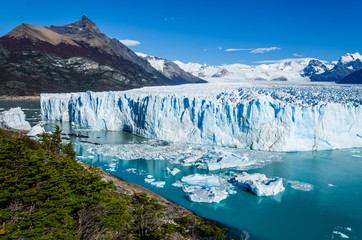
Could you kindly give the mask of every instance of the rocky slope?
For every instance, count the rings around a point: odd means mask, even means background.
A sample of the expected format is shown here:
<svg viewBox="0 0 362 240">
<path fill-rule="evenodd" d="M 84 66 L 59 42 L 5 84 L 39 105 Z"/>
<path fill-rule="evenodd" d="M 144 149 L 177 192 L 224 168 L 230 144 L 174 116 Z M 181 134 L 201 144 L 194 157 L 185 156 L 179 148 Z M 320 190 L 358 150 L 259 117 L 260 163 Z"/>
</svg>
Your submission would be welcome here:
<svg viewBox="0 0 362 240">
<path fill-rule="evenodd" d="M 181 83 L 185 80 L 192 83 L 202 83 L 206 82 L 206 81 L 194 76 L 190 73 L 183 70 L 175 63 L 167 59 L 156 57 L 149 55 L 141 53 L 135 53 L 150 63 L 154 69 L 158 70 L 161 73 L 172 80 L 172 81 L 177 83 Z"/>
<path fill-rule="evenodd" d="M 21 24 L 12 31 L 0 38 L 0 95 L 15 96 L 37 95 L 44 92 L 57 92 L 100 91 L 121 90 L 141 87 L 145 86 L 166 85 L 189 83 L 188 79 L 182 79 L 175 81 L 167 77 L 155 69 L 145 60 L 139 57 L 117 39 L 109 38 L 99 30 L 97 26 L 84 15 L 80 21 L 64 26 L 39 27 L 26 24 Z"/>
<path fill-rule="evenodd" d="M 360 70 L 359 70 L 350 74 L 345 77 L 340 81 L 337 83 L 344 84 L 362 84 L 362 69 Z"/>
<path fill-rule="evenodd" d="M 331 68 L 326 66 L 325 64 L 319 61 L 310 61 L 309 65 L 303 70 L 303 74 L 309 77 L 311 81 L 326 82 L 340 82 L 346 76 L 358 70 L 362 69 L 362 57 L 358 52 L 353 54 L 348 53 L 340 58 L 338 62 Z"/>
</svg>

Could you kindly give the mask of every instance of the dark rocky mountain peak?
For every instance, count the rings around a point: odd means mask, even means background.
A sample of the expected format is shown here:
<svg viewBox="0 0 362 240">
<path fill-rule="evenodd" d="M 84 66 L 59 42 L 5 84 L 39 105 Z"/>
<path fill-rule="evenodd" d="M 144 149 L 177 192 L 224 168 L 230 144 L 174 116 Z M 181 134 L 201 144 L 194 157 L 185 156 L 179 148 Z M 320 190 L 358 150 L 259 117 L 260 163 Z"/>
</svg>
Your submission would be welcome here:
<svg viewBox="0 0 362 240">
<path fill-rule="evenodd" d="M 53 26 L 55 25 L 50 26 L 50 29 L 60 34 L 75 37 L 82 38 L 87 37 L 87 35 L 91 33 L 97 35 L 101 35 L 101 37 L 107 37 L 103 34 L 102 34 L 96 24 L 89 19 L 85 16 L 83 16 L 81 20 L 64 26 Z"/>
<path fill-rule="evenodd" d="M 43 27 L 26 24 L 22 24 L 7 34 L 0 38 L 0 95 L 36 95 L 40 93 L 52 92 L 97 91 L 114 91 L 141 87 L 146 86 L 168 85 L 188 83 L 192 80 L 184 76 L 180 79 L 171 79 L 154 69 L 146 60 L 139 57 L 131 50 L 116 39 L 108 37 L 100 31 L 96 24 L 84 15 L 81 20 L 64 26 Z"/>
</svg>

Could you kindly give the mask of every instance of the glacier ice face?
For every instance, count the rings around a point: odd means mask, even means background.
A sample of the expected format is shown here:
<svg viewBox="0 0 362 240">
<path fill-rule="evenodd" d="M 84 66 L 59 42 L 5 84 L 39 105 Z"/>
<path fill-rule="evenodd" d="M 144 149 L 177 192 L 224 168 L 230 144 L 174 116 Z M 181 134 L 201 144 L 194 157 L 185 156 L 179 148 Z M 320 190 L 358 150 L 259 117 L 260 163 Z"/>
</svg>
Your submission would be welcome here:
<svg viewBox="0 0 362 240">
<path fill-rule="evenodd" d="M 12 108 L 7 111 L 0 112 L 0 127 L 3 127 L 12 129 L 30 131 L 31 127 L 29 123 L 25 119 L 25 115 L 21 108 L 17 107 L 18 108 Z"/>
<path fill-rule="evenodd" d="M 233 183 L 237 186 L 243 188 L 241 189 L 249 190 L 258 196 L 269 196 L 278 194 L 280 192 L 284 191 L 285 189 L 283 185 L 283 180 L 280 178 L 268 178 L 263 174 L 258 173 L 250 174 L 243 172 L 244 173 L 240 174 L 233 178 Z"/>
<path fill-rule="evenodd" d="M 151 87 L 133 90 L 117 92 L 95 92 L 60 94 L 41 94 L 41 101 L 42 116 L 51 120 L 69 121 L 78 126 L 102 130 L 124 130 L 143 137 L 169 141 L 236 147 L 240 148 L 277 151 L 305 151 L 357 147 L 362 147 L 362 88 L 357 86 L 317 85 L 251 85 L 238 83 L 225 85 L 217 84 L 190 85 L 162 87 Z M 197 161 L 195 155 L 190 161 Z"/>
</svg>

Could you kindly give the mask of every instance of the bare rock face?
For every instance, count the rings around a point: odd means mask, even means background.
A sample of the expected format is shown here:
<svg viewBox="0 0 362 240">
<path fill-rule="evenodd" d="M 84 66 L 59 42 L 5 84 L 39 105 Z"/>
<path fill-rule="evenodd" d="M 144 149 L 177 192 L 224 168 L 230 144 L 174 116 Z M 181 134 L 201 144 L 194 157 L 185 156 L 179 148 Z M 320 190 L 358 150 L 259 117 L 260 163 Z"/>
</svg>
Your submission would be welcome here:
<svg viewBox="0 0 362 240">
<path fill-rule="evenodd" d="M 99 30 L 95 23 L 83 16 L 81 20 L 64 26 L 39 27 L 26 24 L 21 24 L 9 33 L 0 38 L 0 95 L 16 96 L 35 95 L 46 92 L 55 93 L 89 91 L 110 91 L 122 90 L 147 86 L 167 85 L 188 83 L 187 78 L 176 82 L 156 70 L 145 60 L 137 55 L 118 40 L 108 37 Z"/>
</svg>

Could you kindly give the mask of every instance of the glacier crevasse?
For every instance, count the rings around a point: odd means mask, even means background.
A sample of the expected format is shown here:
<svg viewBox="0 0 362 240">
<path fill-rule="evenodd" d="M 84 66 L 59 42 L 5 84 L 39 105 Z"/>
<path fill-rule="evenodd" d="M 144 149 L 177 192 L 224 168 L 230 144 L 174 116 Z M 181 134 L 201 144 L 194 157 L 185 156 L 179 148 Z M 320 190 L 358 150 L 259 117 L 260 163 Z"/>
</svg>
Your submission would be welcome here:
<svg viewBox="0 0 362 240">
<path fill-rule="evenodd" d="M 171 141 L 275 151 L 302 151 L 362 147 L 362 92 L 360 88 L 340 86 L 265 86 L 257 87 L 236 85 L 228 88 L 216 85 L 211 87 L 207 85 L 191 86 L 187 85 L 182 87 L 153 87 L 117 92 L 94 92 L 59 94 L 41 94 L 41 108 L 42 116 L 50 120 L 69 121 L 78 126 L 101 130 L 124 130 L 143 137 Z"/>
</svg>

